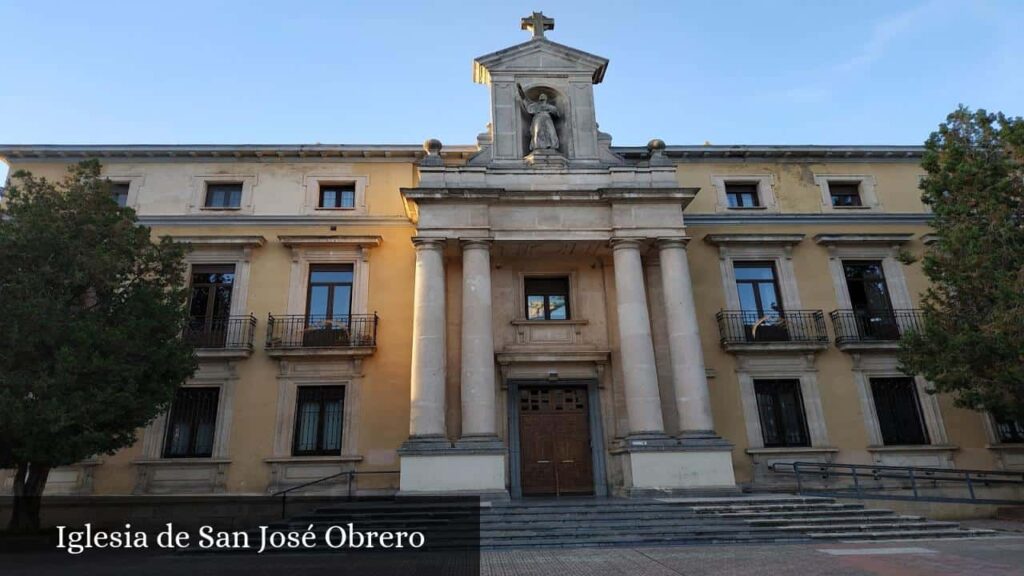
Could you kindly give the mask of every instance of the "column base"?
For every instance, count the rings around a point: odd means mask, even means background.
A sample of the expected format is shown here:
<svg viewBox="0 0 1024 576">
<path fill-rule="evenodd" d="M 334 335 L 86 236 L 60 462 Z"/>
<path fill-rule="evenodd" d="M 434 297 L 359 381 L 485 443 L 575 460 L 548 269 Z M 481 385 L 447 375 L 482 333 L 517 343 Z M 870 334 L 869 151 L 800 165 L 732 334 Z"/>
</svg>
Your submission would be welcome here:
<svg viewBox="0 0 1024 576">
<path fill-rule="evenodd" d="M 410 438 L 399 451 L 400 459 L 400 487 L 397 497 L 424 496 L 443 496 L 476 495 L 488 500 L 505 500 L 509 498 L 507 489 L 505 468 L 506 448 L 496 436 L 463 438 L 454 446 L 441 447 L 436 443 L 423 444 Z"/>
<path fill-rule="evenodd" d="M 719 495 L 739 492 L 735 479 L 732 460 L 732 444 L 711 432 L 685 433 L 678 438 L 672 439 L 672 444 L 638 444 L 627 440 L 623 451 L 627 493 L 631 496 L 676 495 Z"/>
</svg>

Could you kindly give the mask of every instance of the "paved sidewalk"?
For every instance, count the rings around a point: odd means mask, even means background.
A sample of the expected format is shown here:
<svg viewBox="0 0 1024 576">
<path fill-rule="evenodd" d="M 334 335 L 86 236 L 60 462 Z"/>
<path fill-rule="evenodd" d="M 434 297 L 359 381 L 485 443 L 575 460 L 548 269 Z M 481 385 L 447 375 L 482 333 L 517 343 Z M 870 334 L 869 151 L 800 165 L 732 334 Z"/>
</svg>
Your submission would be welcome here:
<svg viewBox="0 0 1024 576">
<path fill-rule="evenodd" d="M 944 576 L 948 575 L 999 576 L 1024 575 L 1024 537 L 953 540 L 923 540 L 759 546 L 695 546 L 639 548 L 522 550 L 483 552 L 482 575 L 565 576 L 711 576 L 715 575 L 744 576 L 825 576 L 891 575 L 896 576 Z"/>
</svg>

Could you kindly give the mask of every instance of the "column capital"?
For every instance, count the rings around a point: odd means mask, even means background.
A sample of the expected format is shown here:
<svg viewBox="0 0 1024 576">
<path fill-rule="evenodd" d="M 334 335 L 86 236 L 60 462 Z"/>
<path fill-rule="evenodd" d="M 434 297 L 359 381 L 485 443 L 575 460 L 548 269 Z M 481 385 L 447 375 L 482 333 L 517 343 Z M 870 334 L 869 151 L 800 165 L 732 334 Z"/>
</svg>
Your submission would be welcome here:
<svg viewBox="0 0 1024 576">
<path fill-rule="evenodd" d="M 429 237 L 415 236 L 410 239 L 417 250 L 443 250 L 447 244 L 447 239 L 442 237 Z"/>
<path fill-rule="evenodd" d="M 681 248 L 685 250 L 691 238 L 683 236 L 685 237 L 664 237 L 656 239 L 656 243 L 659 249 L 666 249 Z"/>
<path fill-rule="evenodd" d="M 612 237 L 609 242 L 613 250 L 628 249 L 639 250 L 645 241 L 645 238 L 633 237 Z"/>
<path fill-rule="evenodd" d="M 493 238 L 460 238 L 460 244 L 463 250 L 480 249 L 489 251 L 493 243 Z"/>
</svg>

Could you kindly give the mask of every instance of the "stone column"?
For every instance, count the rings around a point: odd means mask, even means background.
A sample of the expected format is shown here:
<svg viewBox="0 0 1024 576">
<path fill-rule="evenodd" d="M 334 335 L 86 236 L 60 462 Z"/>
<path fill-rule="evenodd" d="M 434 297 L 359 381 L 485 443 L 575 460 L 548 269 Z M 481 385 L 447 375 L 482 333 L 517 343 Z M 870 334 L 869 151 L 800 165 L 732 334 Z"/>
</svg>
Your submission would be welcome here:
<svg viewBox="0 0 1024 576">
<path fill-rule="evenodd" d="M 630 435 L 664 435 L 664 426 L 659 393 L 655 359 L 640 251 L 641 241 L 636 239 L 612 239 L 620 346 Z"/>
<path fill-rule="evenodd" d="M 658 240 L 658 243 L 673 380 L 673 387 L 679 419 L 679 429 L 685 435 L 711 435 L 714 428 L 710 404 L 708 387 L 686 250 L 687 239 L 679 238 Z"/>
<path fill-rule="evenodd" d="M 485 239 L 473 239 L 462 241 L 463 260 L 461 359 L 462 432 L 460 442 L 496 441 L 496 403 L 492 309 L 490 257 L 491 240 Z"/>
<path fill-rule="evenodd" d="M 410 442 L 423 441 L 445 442 L 445 390 L 446 368 L 445 329 L 446 324 L 444 258 L 443 253 L 446 243 L 443 238 L 429 238 L 417 237 L 412 239 L 416 249 L 416 262 L 414 288 L 410 421 Z"/>
</svg>

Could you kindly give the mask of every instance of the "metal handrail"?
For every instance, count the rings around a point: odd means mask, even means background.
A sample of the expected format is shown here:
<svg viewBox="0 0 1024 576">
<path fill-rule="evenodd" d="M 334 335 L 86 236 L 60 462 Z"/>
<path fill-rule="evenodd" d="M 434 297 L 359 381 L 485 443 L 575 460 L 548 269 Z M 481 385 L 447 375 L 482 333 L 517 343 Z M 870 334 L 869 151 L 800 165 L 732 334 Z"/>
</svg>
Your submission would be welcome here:
<svg viewBox="0 0 1024 576">
<path fill-rule="evenodd" d="M 1024 472 L 988 470 L 879 465 L 809 462 L 775 462 L 768 466 L 773 473 L 795 473 L 798 493 L 810 493 L 861 498 L 991 504 L 1021 504 L 1018 500 L 978 498 L 975 491 L 975 486 L 1006 485 L 1024 487 Z M 965 485 L 969 497 L 963 498 L 920 494 L 920 483 L 931 483 L 936 488 L 940 482 Z M 809 489 L 804 486 L 804 475 L 816 476 L 827 481 L 833 478 L 852 478 L 853 491 L 838 489 Z M 879 494 L 874 490 L 887 490 L 880 486 L 876 489 L 866 488 L 863 484 L 863 479 L 878 482 L 882 480 L 898 480 L 908 482 L 913 496 L 893 494 Z"/>
<path fill-rule="evenodd" d="M 353 496 L 352 492 L 353 486 L 353 480 L 355 476 L 360 475 L 387 474 L 399 474 L 399 471 L 361 471 L 349 470 L 330 475 L 314 480 L 278 491 L 271 494 L 271 498 L 281 496 L 281 510 L 282 518 L 286 517 L 287 496 L 291 492 L 324 482 L 329 480 L 343 476 L 347 476 L 347 493 L 346 500 L 351 501 Z"/>
<path fill-rule="evenodd" d="M 266 341 L 266 347 L 270 349 L 375 347 L 379 317 L 375 312 L 370 314 L 336 315 L 332 316 L 322 315 L 280 315 L 268 314 Z"/>
<path fill-rule="evenodd" d="M 920 330 L 923 326 L 923 312 L 919 309 L 885 309 L 881 310 L 859 309 L 842 309 L 829 312 L 835 334 L 835 343 L 839 345 L 844 344 L 898 341 L 910 332 Z"/>
</svg>

